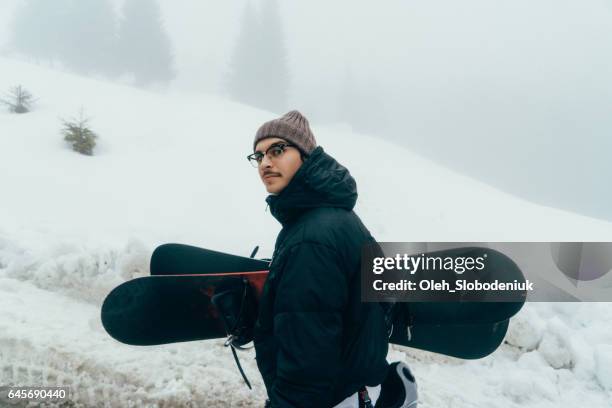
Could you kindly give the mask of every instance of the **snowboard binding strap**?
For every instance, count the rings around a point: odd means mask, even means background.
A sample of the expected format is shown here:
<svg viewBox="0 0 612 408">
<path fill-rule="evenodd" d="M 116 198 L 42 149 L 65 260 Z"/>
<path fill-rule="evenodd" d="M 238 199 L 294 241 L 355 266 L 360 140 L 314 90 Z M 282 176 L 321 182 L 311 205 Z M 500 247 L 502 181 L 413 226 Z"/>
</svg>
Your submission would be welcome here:
<svg viewBox="0 0 612 408">
<path fill-rule="evenodd" d="M 247 350 L 253 347 L 244 347 L 245 341 L 244 336 L 236 335 L 240 331 L 239 323 L 244 321 L 244 307 L 247 302 L 249 284 L 247 279 L 243 279 L 244 288 L 241 302 L 240 303 L 240 310 L 231 330 L 228 329 L 229 335 L 224 344 L 225 347 L 231 347 L 231 349 L 234 360 L 243 379 L 248 388 L 252 390 L 251 385 L 240 363 L 236 350 Z M 254 258 L 260 246 L 256 246 L 249 257 Z M 226 328 L 228 323 L 226 318 Z"/>
<path fill-rule="evenodd" d="M 240 363 L 239 359 L 235 350 L 236 348 L 233 344 L 229 343 L 234 359 L 241 375 L 245 383 L 251 391 L 252 389 L 251 385 Z M 226 342 L 224 346 L 228 346 L 228 342 Z M 231 339 L 231 334 L 230 337 Z"/>
<path fill-rule="evenodd" d="M 226 329 L 228 336 L 224 344 L 225 347 L 230 347 L 235 361 L 239 371 L 249 389 L 253 389 L 240 363 L 236 350 L 247 350 L 253 347 L 245 347 L 245 345 L 251 341 L 253 337 L 254 318 L 255 318 L 253 305 L 246 305 L 253 302 L 252 294 L 250 292 L 250 286 L 247 278 L 243 278 L 239 287 L 234 286 L 213 296 L 211 300 L 214 305 L 220 313 Z"/>
</svg>

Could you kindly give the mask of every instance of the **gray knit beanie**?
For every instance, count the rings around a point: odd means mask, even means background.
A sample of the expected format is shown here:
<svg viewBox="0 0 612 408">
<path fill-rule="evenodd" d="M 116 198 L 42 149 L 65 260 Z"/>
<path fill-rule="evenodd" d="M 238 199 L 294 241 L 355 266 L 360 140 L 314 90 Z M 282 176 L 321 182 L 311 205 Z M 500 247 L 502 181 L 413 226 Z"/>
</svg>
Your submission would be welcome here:
<svg viewBox="0 0 612 408">
<path fill-rule="evenodd" d="M 316 141 L 310 128 L 308 120 L 297 110 L 292 110 L 281 117 L 264 123 L 258 130 L 255 136 L 253 147 L 253 151 L 259 141 L 265 138 L 272 137 L 276 137 L 281 138 L 295 145 L 299 150 L 308 155 L 316 148 Z"/>
</svg>

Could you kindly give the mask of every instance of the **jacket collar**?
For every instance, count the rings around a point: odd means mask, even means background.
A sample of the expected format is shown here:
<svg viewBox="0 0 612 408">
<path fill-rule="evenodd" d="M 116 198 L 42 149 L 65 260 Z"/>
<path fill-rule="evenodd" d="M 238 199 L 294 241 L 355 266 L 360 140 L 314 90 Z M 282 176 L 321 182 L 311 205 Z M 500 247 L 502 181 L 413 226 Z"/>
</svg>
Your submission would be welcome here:
<svg viewBox="0 0 612 408">
<path fill-rule="evenodd" d="M 319 145 L 303 163 L 287 186 L 277 195 L 269 195 L 266 199 L 272 214 L 283 226 L 292 221 L 307 210 L 320 207 L 338 207 L 352 210 L 357 200 L 357 190 L 355 181 L 346 168 L 340 164 L 332 157 L 324 152 L 323 148 Z"/>
</svg>

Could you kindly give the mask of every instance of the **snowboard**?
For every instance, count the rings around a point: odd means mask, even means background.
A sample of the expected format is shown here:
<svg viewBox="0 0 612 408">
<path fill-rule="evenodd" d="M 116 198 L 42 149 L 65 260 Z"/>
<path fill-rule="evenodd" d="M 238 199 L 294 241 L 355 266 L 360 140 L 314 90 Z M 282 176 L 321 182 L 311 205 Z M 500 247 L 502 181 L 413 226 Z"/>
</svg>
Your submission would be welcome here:
<svg viewBox="0 0 612 408">
<path fill-rule="evenodd" d="M 261 295 L 269 262 L 180 244 L 165 244 L 155 249 L 151 261 L 151 276 L 137 278 L 119 285 L 106 298 L 102 307 L 102 323 L 107 332 L 118 341 L 133 345 L 156 345 L 178 342 L 226 338 L 231 331 L 241 341 L 250 341 L 257 312 L 257 299 Z M 510 317 L 518 311 L 523 304 L 482 303 L 468 302 L 459 304 L 422 302 L 418 303 L 397 303 L 390 338 L 391 343 L 464 359 L 475 359 L 484 357 L 496 350 L 505 337 Z M 242 312 L 236 317 L 237 308 Z"/>
<path fill-rule="evenodd" d="M 267 275 L 267 271 L 260 272 L 228 273 L 213 273 L 202 275 L 160 275 L 137 278 L 124 283 L 112 290 L 105 300 L 102 307 L 102 323 L 106 331 L 115 339 L 126 344 L 143 346 L 228 337 L 221 310 L 212 302 L 216 295 L 223 293 L 238 294 L 237 303 L 246 289 L 251 297 L 260 297 Z M 256 315 L 256 310 L 248 310 L 251 316 Z"/>
<path fill-rule="evenodd" d="M 150 275 L 168 275 L 201 274 L 235 272 L 246 272 L 267 270 L 269 265 L 269 261 L 234 255 L 212 250 L 188 245 L 171 243 L 158 246 L 152 253 L 150 263 Z"/>
</svg>

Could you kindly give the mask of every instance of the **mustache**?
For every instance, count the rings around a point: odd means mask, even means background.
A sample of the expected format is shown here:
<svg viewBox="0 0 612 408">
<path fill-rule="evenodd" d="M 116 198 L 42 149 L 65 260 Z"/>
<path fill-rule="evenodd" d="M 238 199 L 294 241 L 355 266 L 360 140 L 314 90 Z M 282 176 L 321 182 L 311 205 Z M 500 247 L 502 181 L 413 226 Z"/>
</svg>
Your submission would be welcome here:
<svg viewBox="0 0 612 408">
<path fill-rule="evenodd" d="M 269 175 L 275 175 L 280 176 L 280 173 L 269 171 L 264 171 L 263 176 L 264 177 L 268 176 Z"/>
</svg>

